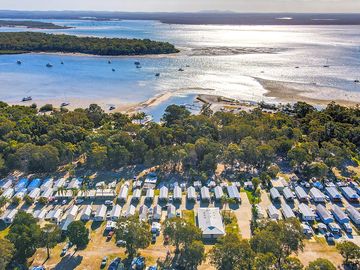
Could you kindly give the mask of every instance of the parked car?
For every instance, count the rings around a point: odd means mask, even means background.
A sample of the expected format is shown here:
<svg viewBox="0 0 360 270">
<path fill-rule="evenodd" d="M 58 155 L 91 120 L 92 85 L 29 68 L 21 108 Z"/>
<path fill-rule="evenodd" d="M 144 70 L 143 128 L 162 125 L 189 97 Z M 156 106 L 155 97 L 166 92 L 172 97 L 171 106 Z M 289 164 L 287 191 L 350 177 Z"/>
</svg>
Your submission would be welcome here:
<svg viewBox="0 0 360 270">
<path fill-rule="evenodd" d="M 126 245 L 126 241 L 122 240 L 118 240 L 116 243 L 117 246 L 121 247 L 125 247 Z"/>
<path fill-rule="evenodd" d="M 154 244 L 155 244 L 157 239 L 157 235 L 156 234 L 152 234 L 151 243 Z"/>
<path fill-rule="evenodd" d="M 61 203 L 62 205 L 66 205 L 67 204 L 67 200 L 63 200 Z"/>
<path fill-rule="evenodd" d="M 329 232 L 325 234 L 325 237 L 328 242 L 334 242 L 334 235 L 330 232 Z"/>
<path fill-rule="evenodd" d="M 169 235 L 165 235 L 164 240 L 164 244 L 167 245 L 168 244 L 170 239 Z"/>
<path fill-rule="evenodd" d="M 76 199 L 75 202 L 75 204 L 80 204 L 84 202 L 84 200 L 82 199 Z"/>
<path fill-rule="evenodd" d="M 103 257 L 103 258 L 101 262 L 101 268 L 104 268 L 106 266 L 108 259 L 108 257 L 107 256 Z"/>
<path fill-rule="evenodd" d="M 120 263 L 121 263 L 121 259 L 118 257 L 114 259 L 110 264 L 108 268 L 108 270 L 117 270 Z"/>
<path fill-rule="evenodd" d="M 63 248 L 60 255 L 62 257 L 66 255 L 64 254 L 66 254 L 68 250 L 67 246 Z"/>
<path fill-rule="evenodd" d="M 107 236 L 107 240 L 111 240 L 112 236 L 113 238 L 114 232 L 115 231 L 110 231 Z"/>
</svg>

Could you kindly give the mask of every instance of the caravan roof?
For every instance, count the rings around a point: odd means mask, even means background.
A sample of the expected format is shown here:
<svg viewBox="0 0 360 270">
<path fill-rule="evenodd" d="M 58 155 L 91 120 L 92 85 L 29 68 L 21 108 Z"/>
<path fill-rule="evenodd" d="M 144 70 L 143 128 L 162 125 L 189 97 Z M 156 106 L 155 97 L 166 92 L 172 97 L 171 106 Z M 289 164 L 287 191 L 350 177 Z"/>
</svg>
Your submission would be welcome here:
<svg viewBox="0 0 360 270">
<path fill-rule="evenodd" d="M 83 220 L 89 220 L 91 216 L 92 210 L 92 209 L 91 205 L 88 205 L 82 210 L 80 219 Z"/>
<path fill-rule="evenodd" d="M 141 197 L 141 189 L 135 189 L 133 192 L 133 197 L 131 197 L 135 200 L 139 200 Z"/>
<path fill-rule="evenodd" d="M 167 200 L 168 198 L 168 188 L 164 186 L 160 188 L 160 192 L 159 199 L 162 200 Z"/>
<path fill-rule="evenodd" d="M 34 179 L 33 179 L 28 186 L 28 190 L 30 191 L 36 188 L 39 188 L 41 184 L 41 180 L 38 178 Z"/>
<path fill-rule="evenodd" d="M 216 186 L 214 189 L 214 194 L 216 199 L 219 200 L 224 196 L 224 193 L 221 187 L 220 186 Z"/>
<path fill-rule="evenodd" d="M 14 188 L 9 188 L 7 189 L 2 193 L 0 197 L 3 197 L 9 199 L 13 197 L 15 193 L 15 192 Z"/>
<path fill-rule="evenodd" d="M 167 218 L 172 218 L 176 216 L 176 207 L 174 205 L 170 204 L 167 206 Z"/>
<path fill-rule="evenodd" d="M 289 187 L 285 187 L 283 190 L 283 194 L 285 199 L 288 200 L 293 200 L 295 197 Z"/>
<path fill-rule="evenodd" d="M 34 199 L 34 200 L 38 198 L 40 195 L 40 188 L 36 188 L 32 190 L 31 190 L 29 194 L 28 194 L 30 198 Z"/>
<path fill-rule="evenodd" d="M 240 194 L 236 186 L 232 185 L 233 186 L 228 186 L 227 188 L 227 192 L 230 198 L 240 200 Z"/>
<path fill-rule="evenodd" d="M 196 194 L 195 188 L 192 186 L 190 186 L 187 190 L 187 198 L 190 200 L 196 200 L 197 197 Z"/>
<path fill-rule="evenodd" d="M 329 196 L 331 200 L 340 200 L 342 199 L 342 195 L 340 193 L 336 188 L 337 187 L 326 187 L 325 190 L 326 192 Z"/>
<path fill-rule="evenodd" d="M 270 195 L 273 200 L 278 200 L 282 197 L 281 196 L 278 190 L 274 187 L 273 186 L 270 190 Z"/>
<path fill-rule="evenodd" d="M 213 236 L 211 235 L 221 236 L 225 234 L 225 231 L 221 215 L 219 209 L 220 208 L 199 208 L 198 211 L 198 221 L 199 227 L 202 231 L 204 236 Z"/>
<path fill-rule="evenodd" d="M 338 206 L 334 204 L 333 206 L 332 204 L 332 210 L 333 215 L 338 222 L 342 224 L 344 223 L 348 223 L 350 221 L 348 217 L 342 209 Z"/>
<path fill-rule="evenodd" d="M 331 214 L 322 204 L 318 204 L 316 207 L 316 211 L 322 221 L 326 224 L 328 224 L 334 221 Z"/>
<path fill-rule="evenodd" d="M 129 189 L 127 185 L 123 185 L 120 190 L 120 192 L 118 198 L 119 199 L 125 201 L 127 200 L 128 193 Z"/>
<path fill-rule="evenodd" d="M 136 207 L 134 205 L 130 204 L 126 211 L 125 216 L 125 217 L 129 217 L 134 215 L 136 211 Z"/>
<path fill-rule="evenodd" d="M 325 201 L 325 195 L 318 189 L 314 187 L 310 189 L 309 193 L 312 199 L 317 202 L 321 201 Z"/>
<path fill-rule="evenodd" d="M 348 214 L 351 219 L 356 225 L 360 225 L 360 214 L 358 210 L 354 207 L 350 205 L 349 204 L 346 210 Z"/>
<path fill-rule="evenodd" d="M 176 200 L 181 200 L 182 198 L 182 191 L 180 187 L 179 186 L 175 186 L 173 193 L 173 198 Z"/>
<path fill-rule="evenodd" d="M 292 218 L 296 217 L 295 216 L 294 212 L 293 211 L 289 205 L 287 204 L 282 204 L 282 205 L 281 209 L 285 219 Z"/>
<path fill-rule="evenodd" d="M 280 214 L 278 209 L 272 204 L 270 204 L 267 209 L 268 211 L 269 217 L 272 219 L 278 220 L 280 218 Z"/>
<path fill-rule="evenodd" d="M 148 190 L 147 188 L 146 194 L 146 198 L 149 199 L 153 199 L 154 195 L 154 189 L 150 188 Z"/>
<path fill-rule="evenodd" d="M 295 189 L 295 193 L 299 200 L 308 200 L 308 196 L 302 187 L 298 186 L 296 186 Z"/>
<path fill-rule="evenodd" d="M 209 188 L 205 186 L 204 185 L 201 189 L 201 199 L 204 200 L 209 200 L 211 199 L 210 195 Z"/>
<path fill-rule="evenodd" d="M 117 204 L 115 204 L 110 213 L 110 216 L 112 220 L 116 220 L 120 217 L 121 213 L 121 206 Z"/>
</svg>

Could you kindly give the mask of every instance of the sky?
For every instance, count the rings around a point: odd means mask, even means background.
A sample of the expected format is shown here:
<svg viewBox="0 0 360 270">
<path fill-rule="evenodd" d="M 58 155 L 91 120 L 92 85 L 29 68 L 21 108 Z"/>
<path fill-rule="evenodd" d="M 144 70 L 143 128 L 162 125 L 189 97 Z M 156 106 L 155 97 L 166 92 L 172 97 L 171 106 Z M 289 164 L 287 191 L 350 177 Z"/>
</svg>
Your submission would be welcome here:
<svg viewBox="0 0 360 270">
<path fill-rule="evenodd" d="M 162 12 L 180 12 L 203 11 L 213 11 L 217 10 L 222 11 L 245 12 L 309 12 L 320 13 L 337 12 L 342 13 L 353 12 L 360 12 L 360 0 L 0 0 L 0 10 L 10 9 L 11 10 L 87 10 L 110 11 L 140 11 L 151 12 L 155 11 Z"/>
</svg>

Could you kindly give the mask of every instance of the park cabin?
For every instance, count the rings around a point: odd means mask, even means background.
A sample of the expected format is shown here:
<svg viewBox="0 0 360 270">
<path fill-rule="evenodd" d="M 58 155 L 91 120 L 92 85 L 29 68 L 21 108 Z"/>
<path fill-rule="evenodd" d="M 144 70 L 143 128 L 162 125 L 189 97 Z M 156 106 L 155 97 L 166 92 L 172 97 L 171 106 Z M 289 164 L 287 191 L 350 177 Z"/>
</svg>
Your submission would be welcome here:
<svg viewBox="0 0 360 270">
<path fill-rule="evenodd" d="M 261 219 L 265 218 L 265 213 L 264 211 L 259 204 L 257 204 L 255 205 L 257 212 L 258 218 Z"/>
<path fill-rule="evenodd" d="M 80 220 L 84 221 L 85 222 L 90 220 L 92 212 L 92 208 L 91 205 L 86 205 L 84 209 L 83 209 L 81 213 Z"/>
<path fill-rule="evenodd" d="M 118 199 L 120 202 L 124 202 L 124 204 L 127 200 L 129 189 L 128 185 L 123 185 L 120 190 L 119 194 Z"/>
<path fill-rule="evenodd" d="M 360 214 L 358 210 L 354 207 L 350 205 L 348 205 L 346 209 L 346 211 L 349 217 L 353 222 L 355 225 L 359 226 L 360 224 Z"/>
<path fill-rule="evenodd" d="M 27 188 L 29 191 L 33 191 L 32 190 L 40 187 L 41 185 L 41 180 L 38 178 L 34 179 L 30 182 L 30 183 Z"/>
<path fill-rule="evenodd" d="M 168 188 L 164 186 L 160 188 L 160 192 L 159 199 L 161 201 L 167 201 L 168 199 Z"/>
<path fill-rule="evenodd" d="M 197 197 L 195 188 L 192 186 L 190 186 L 187 190 L 187 199 L 190 201 L 196 201 Z"/>
<path fill-rule="evenodd" d="M 345 198 L 350 202 L 357 203 L 359 200 L 359 196 L 355 191 L 355 190 L 348 186 L 344 187 L 342 187 L 341 190 L 342 193 Z"/>
<path fill-rule="evenodd" d="M 201 181 L 196 181 L 193 183 L 193 187 L 194 186 L 196 190 L 200 190 L 202 186 L 202 185 Z"/>
<path fill-rule="evenodd" d="M 180 201 L 181 203 L 182 197 L 182 191 L 180 187 L 179 186 L 175 186 L 174 188 L 173 195 L 173 199 L 176 201 Z"/>
<path fill-rule="evenodd" d="M 153 209 L 153 220 L 155 220 L 160 221 L 162 217 L 162 209 L 160 205 L 156 205 Z"/>
<path fill-rule="evenodd" d="M 352 234 L 353 231 L 351 226 L 350 223 L 344 223 L 343 222 L 342 227 L 347 234 Z"/>
<path fill-rule="evenodd" d="M 68 210 L 67 217 L 65 218 L 69 219 L 67 218 L 72 218 L 74 221 L 78 213 L 79 207 L 76 205 L 74 205 Z"/>
<path fill-rule="evenodd" d="M 300 202 L 307 202 L 309 200 L 309 196 L 306 193 L 304 189 L 300 186 L 296 186 L 295 189 L 295 193 L 297 197 Z"/>
<path fill-rule="evenodd" d="M 100 222 L 105 220 L 106 216 L 107 208 L 105 205 L 102 205 L 98 206 L 98 207 L 94 217 L 94 221 Z"/>
<path fill-rule="evenodd" d="M 36 189 L 32 189 L 29 193 L 28 196 L 35 201 L 40 195 L 40 188 L 34 188 Z"/>
<path fill-rule="evenodd" d="M 16 183 L 14 190 L 15 188 L 15 192 L 19 192 L 19 191 L 24 189 L 28 186 L 29 182 L 29 179 L 25 178 L 23 178 L 19 180 L 17 184 Z"/>
<path fill-rule="evenodd" d="M 0 190 L 3 191 L 4 191 L 12 187 L 12 180 L 8 179 L 3 179 L 0 183 Z"/>
<path fill-rule="evenodd" d="M 54 191 L 59 191 L 57 190 L 64 187 L 66 183 L 66 179 L 65 178 L 61 178 L 57 180 L 54 184 Z"/>
<path fill-rule="evenodd" d="M 82 182 L 81 180 L 77 178 L 73 178 L 70 182 L 67 187 L 67 189 L 80 189 Z"/>
<path fill-rule="evenodd" d="M 277 189 L 273 187 L 273 188 L 270 189 L 270 196 L 273 201 L 280 201 L 281 197 L 280 193 L 279 193 L 278 189 Z"/>
<path fill-rule="evenodd" d="M 26 188 L 22 188 L 24 189 L 20 190 L 16 193 L 15 193 L 14 197 L 21 199 L 23 199 L 27 193 L 27 189 Z"/>
<path fill-rule="evenodd" d="M 42 183 L 40 187 L 41 192 L 45 191 L 46 189 L 54 187 L 53 186 L 54 182 L 53 178 L 48 178 L 46 179 L 42 182 Z"/>
<path fill-rule="evenodd" d="M 198 216 L 198 225 L 202 232 L 203 238 L 206 239 L 216 239 L 224 235 L 225 235 L 225 230 L 219 208 L 199 208 L 197 218 Z"/>
<path fill-rule="evenodd" d="M 270 204 L 267 209 L 267 212 L 270 219 L 275 220 L 279 220 L 280 218 L 280 213 L 278 209 L 272 204 Z"/>
<path fill-rule="evenodd" d="M 289 205 L 287 204 L 282 204 L 281 209 L 283 215 L 285 219 L 294 218 L 295 218 L 295 215 L 293 211 Z"/>
<path fill-rule="evenodd" d="M 167 207 L 167 218 L 169 219 L 175 217 L 176 217 L 176 207 L 174 205 L 170 204 Z"/>
<path fill-rule="evenodd" d="M 7 199 L 10 199 L 14 196 L 15 192 L 14 188 L 9 188 L 3 192 L 0 196 L 1 197 L 3 197 Z"/>
<path fill-rule="evenodd" d="M 285 187 L 283 190 L 283 195 L 286 201 L 294 201 L 295 197 L 293 193 L 289 187 Z"/>
<path fill-rule="evenodd" d="M 201 200 L 207 202 L 209 202 L 211 200 L 210 191 L 209 193 L 209 188 L 205 186 L 203 186 L 200 191 L 201 195 Z"/>
<path fill-rule="evenodd" d="M 359 196 L 360 194 L 360 188 L 359 184 L 353 181 L 352 180 L 349 184 L 350 187 L 354 189 L 357 193 Z"/>
<path fill-rule="evenodd" d="M 322 204 L 318 204 L 316 207 L 316 212 L 324 224 L 328 224 L 334 222 L 334 220 L 331 214 Z"/>
<path fill-rule="evenodd" d="M 152 188 L 150 188 L 146 190 L 146 194 L 145 199 L 147 201 L 152 202 L 154 197 L 154 189 Z"/>
<path fill-rule="evenodd" d="M 340 226 L 336 223 L 333 222 L 328 224 L 329 231 L 333 233 L 334 234 L 341 234 L 341 230 Z"/>
<path fill-rule="evenodd" d="M 253 181 L 247 181 L 245 182 L 244 183 L 244 189 L 252 191 L 253 189 L 254 191 L 254 186 L 252 182 Z"/>
<path fill-rule="evenodd" d="M 282 192 L 285 187 L 288 187 L 288 183 L 283 177 L 279 177 L 277 178 L 271 179 L 271 186 L 276 189 L 280 192 Z"/>
<path fill-rule="evenodd" d="M 136 202 L 140 201 L 141 196 L 142 192 L 141 194 L 141 189 L 135 189 L 133 192 L 132 201 Z"/>
<path fill-rule="evenodd" d="M 139 209 L 139 217 L 140 221 L 147 221 L 148 217 L 149 208 L 145 205 L 141 205 Z"/>
<path fill-rule="evenodd" d="M 338 206 L 334 204 L 332 207 L 331 211 L 334 217 L 337 221 L 337 222 L 341 224 L 348 223 L 350 222 L 350 220 L 349 218 L 342 209 Z"/>
<path fill-rule="evenodd" d="M 43 191 L 42 192 L 40 196 L 40 198 L 44 198 L 48 200 L 53 196 L 54 192 L 53 188 L 50 187 L 48 188 Z"/>
<path fill-rule="evenodd" d="M 301 226 L 304 234 L 307 235 L 313 235 L 314 233 L 312 229 L 309 225 L 305 223 L 301 223 Z"/>
<path fill-rule="evenodd" d="M 58 208 L 59 209 L 54 209 L 48 212 L 45 218 L 45 220 L 54 222 L 54 223 L 58 224 L 60 221 L 63 213 L 62 209 Z"/>
<path fill-rule="evenodd" d="M 43 209 L 40 209 L 33 212 L 33 217 L 41 221 L 44 220 L 48 212 L 45 206 Z"/>
<path fill-rule="evenodd" d="M 215 200 L 220 201 L 221 199 L 224 195 L 224 193 L 221 187 L 220 186 L 216 186 L 214 189 L 214 192 Z"/>
<path fill-rule="evenodd" d="M 112 209 L 110 213 L 110 219 L 113 221 L 117 221 L 119 218 L 121 214 L 121 206 L 117 204 L 115 204 Z"/>
<path fill-rule="evenodd" d="M 228 186 L 227 188 L 227 192 L 230 199 L 233 199 L 238 202 L 241 202 L 241 199 L 240 194 L 237 187 L 233 185 L 232 186 Z"/>
<path fill-rule="evenodd" d="M 301 214 L 302 220 L 307 221 L 314 221 L 316 219 L 316 215 L 311 208 L 307 205 L 303 203 L 300 203 L 298 207 L 299 207 L 299 213 Z"/>
<path fill-rule="evenodd" d="M 342 196 L 338 190 L 337 191 L 336 187 L 325 187 L 325 191 L 327 195 L 328 195 L 330 200 L 334 202 L 341 202 L 342 198 Z"/>
<path fill-rule="evenodd" d="M 17 209 L 14 209 L 10 210 L 4 213 L 4 214 L 1 218 L 2 221 L 6 224 L 12 224 L 16 215 L 18 212 L 18 210 Z"/>
<path fill-rule="evenodd" d="M 124 214 L 125 217 L 128 218 L 131 216 L 135 215 L 136 209 L 137 208 L 133 205 L 131 203 Z"/>
<path fill-rule="evenodd" d="M 60 227 L 62 232 L 66 232 L 68 230 L 68 226 L 74 221 L 74 218 L 72 216 L 68 216 L 67 218 L 60 223 Z"/>
<path fill-rule="evenodd" d="M 314 187 L 310 189 L 309 194 L 312 200 L 316 203 L 324 203 L 326 200 L 326 198 L 324 194 L 318 189 Z"/>
</svg>

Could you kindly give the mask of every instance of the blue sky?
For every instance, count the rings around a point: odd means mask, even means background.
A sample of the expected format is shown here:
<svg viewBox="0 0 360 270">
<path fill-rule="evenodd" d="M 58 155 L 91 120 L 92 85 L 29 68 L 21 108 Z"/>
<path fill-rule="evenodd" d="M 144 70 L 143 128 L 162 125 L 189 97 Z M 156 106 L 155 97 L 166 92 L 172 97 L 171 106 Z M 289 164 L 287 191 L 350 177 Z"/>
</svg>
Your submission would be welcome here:
<svg viewBox="0 0 360 270">
<path fill-rule="evenodd" d="M 181 12 L 190 11 L 219 10 L 224 10 L 242 12 L 360 12 L 360 0 L 0 0 L 0 9 L 35 10 L 91 10 L 114 11 L 177 11 Z"/>
</svg>

